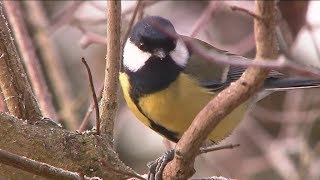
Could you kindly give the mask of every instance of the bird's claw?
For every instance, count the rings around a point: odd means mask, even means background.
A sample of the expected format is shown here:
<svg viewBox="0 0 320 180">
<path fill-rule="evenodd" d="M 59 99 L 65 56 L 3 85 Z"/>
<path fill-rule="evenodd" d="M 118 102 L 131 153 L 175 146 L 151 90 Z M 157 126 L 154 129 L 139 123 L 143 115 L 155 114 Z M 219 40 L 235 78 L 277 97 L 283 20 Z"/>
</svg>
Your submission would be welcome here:
<svg viewBox="0 0 320 180">
<path fill-rule="evenodd" d="M 148 163 L 147 166 L 149 167 L 148 180 L 162 180 L 162 174 L 165 166 L 172 160 L 173 160 L 175 152 L 174 149 L 173 149 L 166 152 L 165 153 L 165 154 L 155 160 Z"/>
</svg>

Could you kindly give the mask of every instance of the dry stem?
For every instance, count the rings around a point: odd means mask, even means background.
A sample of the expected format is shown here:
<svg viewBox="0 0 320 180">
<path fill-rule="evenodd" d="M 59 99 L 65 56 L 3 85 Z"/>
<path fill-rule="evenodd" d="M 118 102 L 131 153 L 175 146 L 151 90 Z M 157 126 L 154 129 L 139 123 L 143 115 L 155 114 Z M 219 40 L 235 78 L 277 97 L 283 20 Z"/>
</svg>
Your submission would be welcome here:
<svg viewBox="0 0 320 180">
<path fill-rule="evenodd" d="M 88 73 L 90 85 L 91 90 L 94 103 L 94 105 L 96 112 L 96 127 L 97 135 L 100 135 L 100 120 L 99 113 L 98 100 L 96 95 L 94 86 L 93 81 L 92 74 L 89 66 L 84 58 L 82 58 L 82 61 L 86 68 Z"/>
<path fill-rule="evenodd" d="M 53 20 L 51 21 L 49 33 L 53 33 L 54 32 L 64 25 L 68 23 L 74 16 L 75 11 L 79 10 L 77 9 L 86 1 L 70 1 L 72 2 L 68 2 L 68 4 L 64 6 L 64 7 L 61 11 L 54 15 Z"/>
<path fill-rule="evenodd" d="M 208 6 L 203 12 L 196 22 L 193 26 L 190 35 L 190 37 L 194 37 L 198 34 L 200 30 L 203 30 L 207 23 L 213 15 L 213 14 L 221 5 L 222 1 L 211 1 Z"/>
<path fill-rule="evenodd" d="M 24 170 L 43 177 L 54 179 L 75 180 L 80 180 L 81 178 L 79 174 L 64 170 L 63 169 L 54 167 L 47 164 L 32 160 L 25 157 L 22 157 L 17 155 L 0 149 L 0 162 L 7 165 Z M 85 177 L 83 178 L 89 180 L 89 178 Z"/>
<path fill-rule="evenodd" d="M 254 18 L 259 19 L 262 20 L 260 19 L 262 18 L 253 12 L 247 9 L 241 8 L 243 7 L 234 6 L 230 6 L 230 9 L 233 11 L 238 11 L 243 12 L 253 17 Z"/>
<path fill-rule="evenodd" d="M 10 31 L 2 9 L 3 2 L 0 2 L 0 66 L 0 84 L 3 96 L 10 114 L 22 119 L 29 119 L 32 121 L 36 121 L 41 120 L 42 116 L 41 112 L 31 88 L 28 78 L 24 70 L 15 46 L 12 40 L 12 36 L 10 35 Z"/>
<path fill-rule="evenodd" d="M 18 1 L 4 1 L 4 5 L 10 24 L 11 25 L 21 54 L 25 63 L 26 69 L 31 81 L 32 86 L 44 116 L 49 118 L 57 122 L 57 114 L 54 108 L 52 101 L 51 95 L 49 92 L 39 61 L 38 57 L 37 57 L 35 48 L 34 48 L 32 40 L 28 33 L 26 24 L 24 22 L 24 18 L 21 13 L 22 11 L 20 5 Z"/>
<path fill-rule="evenodd" d="M 95 107 L 95 103 L 96 102 L 92 101 L 88 109 L 87 110 L 87 111 L 84 118 L 83 119 L 81 124 L 78 130 L 80 132 L 82 132 L 86 130 L 86 126 L 89 124 L 90 120 L 90 116 L 93 111 L 93 110 Z M 99 93 L 97 97 L 98 101 L 100 101 L 102 97 L 103 87 L 104 86 L 102 86 L 99 91 Z"/>
<path fill-rule="evenodd" d="M 106 65 L 105 74 L 104 89 L 102 97 L 101 106 L 101 132 L 107 134 L 111 139 L 113 136 L 114 120 L 117 109 L 118 104 L 117 103 L 117 96 L 119 80 L 118 80 L 120 64 L 120 50 L 121 46 L 120 41 L 120 33 L 121 11 L 121 1 L 107 1 L 108 5 L 107 6 L 107 16 L 108 20 L 107 27 L 107 46 Z"/>
<path fill-rule="evenodd" d="M 207 153 L 220 150 L 228 149 L 232 149 L 240 146 L 240 144 L 228 144 L 226 145 L 216 146 L 216 145 L 208 147 L 202 148 L 200 148 L 200 154 Z"/>
<path fill-rule="evenodd" d="M 36 30 L 34 35 L 37 46 L 40 50 L 41 59 L 45 68 L 45 71 L 49 80 L 52 85 L 52 89 L 55 95 L 55 98 L 59 107 L 59 110 L 63 117 L 64 123 L 68 129 L 72 130 L 76 130 L 79 125 L 79 120 L 74 103 L 73 103 L 75 98 L 70 83 L 68 76 L 63 63 L 63 59 L 59 55 L 57 48 L 49 34 L 48 29 L 49 21 L 46 14 L 41 1 L 25 1 L 26 6 L 26 10 L 28 10 L 29 20 L 34 29 Z"/>
<path fill-rule="evenodd" d="M 122 41 L 122 45 L 121 47 L 123 48 L 126 41 L 128 37 L 132 27 L 136 18 L 138 11 L 140 8 L 142 4 L 142 1 L 140 0 L 138 0 L 136 4 L 136 6 L 133 13 L 128 25 L 128 27 L 126 31 Z"/>
</svg>

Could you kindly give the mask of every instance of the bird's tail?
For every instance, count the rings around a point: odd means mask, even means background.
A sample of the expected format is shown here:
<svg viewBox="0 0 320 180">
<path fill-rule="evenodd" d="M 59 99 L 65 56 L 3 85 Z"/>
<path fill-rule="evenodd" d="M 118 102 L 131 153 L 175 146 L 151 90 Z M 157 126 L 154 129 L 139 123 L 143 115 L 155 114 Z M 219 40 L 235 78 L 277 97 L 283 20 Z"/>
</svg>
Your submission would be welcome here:
<svg viewBox="0 0 320 180">
<path fill-rule="evenodd" d="M 316 79 L 298 78 L 281 78 L 277 79 L 267 79 L 265 82 L 264 87 L 266 90 L 279 91 L 283 91 L 296 89 L 300 89 L 315 88 L 320 87 L 320 79 Z"/>
</svg>

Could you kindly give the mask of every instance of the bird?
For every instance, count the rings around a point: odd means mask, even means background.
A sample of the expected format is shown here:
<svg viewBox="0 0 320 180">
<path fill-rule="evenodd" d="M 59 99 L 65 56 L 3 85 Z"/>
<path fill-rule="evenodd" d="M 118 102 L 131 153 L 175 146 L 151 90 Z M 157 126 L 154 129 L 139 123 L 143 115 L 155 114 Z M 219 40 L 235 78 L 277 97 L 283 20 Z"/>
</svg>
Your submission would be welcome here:
<svg viewBox="0 0 320 180">
<path fill-rule="evenodd" d="M 125 99 L 129 108 L 137 118 L 144 124 L 162 136 L 173 142 L 178 142 L 195 117 L 205 106 L 209 101 L 215 97 L 218 93 L 240 77 L 246 68 L 227 64 L 223 65 L 201 59 L 184 40 L 188 40 L 200 44 L 207 49 L 222 53 L 231 58 L 236 58 L 244 61 L 249 59 L 216 48 L 205 42 L 198 39 L 185 36 L 178 34 L 173 25 L 169 20 L 159 16 L 147 16 L 139 21 L 133 26 L 128 38 L 123 49 L 123 54 L 122 67 L 119 75 L 119 79 Z M 276 71 L 271 71 L 262 86 L 260 92 L 278 90 L 287 90 L 302 87 L 314 87 L 319 86 L 320 80 L 310 79 L 295 77 L 287 77 Z M 246 102 L 235 109 L 220 122 L 212 131 L 207 138 L 214 143 L 218 143 L 232 133 L 239 123 L 248 106 Z"/>
</svg>

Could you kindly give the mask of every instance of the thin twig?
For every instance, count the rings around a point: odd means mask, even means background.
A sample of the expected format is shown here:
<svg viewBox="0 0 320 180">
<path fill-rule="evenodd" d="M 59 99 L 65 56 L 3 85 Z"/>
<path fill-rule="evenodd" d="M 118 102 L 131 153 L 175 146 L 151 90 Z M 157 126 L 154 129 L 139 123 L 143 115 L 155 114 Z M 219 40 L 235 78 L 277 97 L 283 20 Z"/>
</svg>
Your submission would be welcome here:
<svg viewBox="0 0 320 180">
<path fill-rule="evenodd" d="M 229 52 L 241 55 L 243 55 L 249 52 L 255 48 L 254 36 L 253 32 L 251 32 L 247 35 L 246 35 L 239 40 L 238 42 L 231 44 L 218 44 L 217 46 L 222 49 L 229 51 Z M 213 39 L 210 31 L 206 31 L 208 38 L 210 38 L 212 41 Z"/>
<path fill-rule="evenodd" d="M 52 85 L 52 90 L 55 95 L 55 99 L 58 105 L 60 117 L 67 128 L 71 130 L 76 130 L 79 125 L 79 116 L 76 110 L 75 104 L 72 102 L 76 99 L 71 86 L 70 80 L 65 68 L 62 57 L 60 56 L 55 43 L 52 38 L 51 39 L 47 27 L 48 29 L 49 20 L 43 6 L 42 1 L 24 1 L 29 18 L 30 23 L 36 31 L 34 31 L 34 35 L 41 58 L 41 60 L 44 66 L 44 70 L 47 75 L 49 81 Z"/>
<path fill-rule="evenodd" d="M 137 15 L 138 10 L 141 9 L 143 2 L 140 0 L 138 0 L 134 10 L 134 12 L 129 23 L 128 27 L 124 36 L 123 35 L 122 45 L 121 47 L 123 48 L 126 41 L 133 25 L 135 19 Z M 90 34 L 91 36 L 84 39 L 82 37 L 81 43 L 83 47 L 86 47 L 92 43 L 96 42 L 101 43 L 102 43 L 106 42 L 104 37 L 102 41 L 102 37 L 98 36 L 94 34 Z M 93 103 L 91 103 L 83 120 L 82 123 L 79 128 L 79 131 L 82 132 L 84 131 L 90 119 L 89 118 L 92 112 L 93 108 Z M 98 100 L 102 98 L 100 96 L 102 93 L 99 96 Z M 102 88 L 101 92 L 104 90 Z M 86 37 L 85 35 L 84 37 Z"/>
<path fill-rule="evenodd" d="M 138 12 L 136 19 L 138 21 L 139 21 L 143 18 L 144 14 L 144 11 L 146 7 L 146 2 L 144 1 L 142 1 L 139 9 Z"/>
<path fill-rule="evenodd" d="M 72 180 L 80 180 L 81 178 L 78 174 L 73 172 L 67 171 L 63 169 L 48 165 L 48 164 L 36 161 L 33 160 L 25 157 L 19 156 L 15 154 L 0 149 L 0 163 L 20 169 L 46 178 Z M 85 180 L 89 180 L 91 178 L 85 177 L 84 178 Z"/>
<path fill-rule="evenodd" d="M 98 135 L 100 135 L 100 115 L 99 110 L 98 101 L 95 91 L 93 80 L 90 68 L 85 59 L 86 58 L 82 58 L 82 61 L 85 66 L 87 70 L 89 79 L 90 85 L 91 90 L 94 103 L 96 112 L 96 130 Z"/>
<path fill-rule="evenodd" d="M 4 13 L 2 9 L 3 3 L 9 1 L 0 2 L 0 26 L 1 28 L 0 37 L 0 84 L 2 93 L 8 109 L 9 113 L 19 118 L 24 119 L 30 119 L 30 122 L 37 121 L 42 119 L 42 115 L 39 106 L 33 93 L 30 85 L 29 80 L 26 74 L 14 43 L 13 38 L 10 33 L 11 31 L 8 26 L 8 23 L 5 17 Z"/>
<path fill-rule="evenodd" d="M 122 40 L 122 44 L 121 47 L 123 48 L 125 44 L 133 25 L 137 15 L 138 11 L 139 10 L 142 3 L 142 1 L 140 0 L 138 0 L 135 7 L 134 11 L 130 20 L 126 31 L 124 35 Z"/>
<path fill-rule="evenodd" d="M 34 48 L 32 40 L 27 30 L 27 27 L 24 21 L 24 18 L 21 13 L 22 11 L 20 5 L 18 1 L 4 1 L 4 6 L 8 15 L 9 21 L 13 29 L 19 49 L 20 52 L 24 60 L 27 71 L 31 81 L 32 86 L 40 106 L 43 112 L 44 116 L 49 118 L 57 122 L 58 117 L 53 104 L 51 95 L 48 89 L 40 63 L 38 56 L 36 54 L 36 49 Z"/>
<path fill-rule="evenodd" d="M 71 1 L 73 2 L 68 2 L 68 4 L 62 7 L 61 11 L 57 12 L 52 19 L 50 26 L 49 33 L 53 33 L 54 32 L 61 27 L 69 22 L 74 16 L 75 11 L 79 10 L 77 9 L 86 1 Z"/>
<path fill-rule="evenodd" d="M 108 5 L 107 6 L 107 16 L 108 20 L 107 27 L 107 47 L 106 64 L 104 85 L 104 89 L 102 97 L 101 106 L 101 132 L 108 135 L 111 139 L 113 136 L 114 120 L 118 105 L 117 102 L 117 96 L 119 80 L 118 79 L 119 75 L 121 50 L 120 34 L 121 14 L 121 1 L 107 1 Z"/>
<path fill-rule="evenodd" d="M 190 36 L 191 37 L 195 37 L 199 32 L 199 31 L 204 29 L 204 27 L 213 15 L 214 12 L 220 7 L 221 3 L 224 3 L 221 1 L 210 1 L 208 6 L 203 12 L 196 22 L 194 24 L 191 31 Z"/>
<path fill-rule="evenodd" d="M 81 48 L 86 48 L 92 44 L 96 44 L 105 45 L 107 44 L 105 37 L 105 36 L 100 35 L 90 32 L 84 32 L 84 33 L 80 40 L 80 44 Z"/>
<path fill-rule="evenodd" d="M 88 109 L 87 110 L 87 111 L 84 118 L 83 119 L 81 124 L 78 130 L 80 132 L 81 132 L 85 131 L 86 127 L 90 121 L 90 116 L 92 113 L 95 106 L 95 105 L 94 101 L 92 101 Z M 102 85 L 99 91 L 98 98 L 97 96 L 98 101 L 100 101 L 102 97 L 103 87 Z"/>
<path fill-rule="evenodd" d="M 134 5 L 131 6 L 123 10 L 121 14 L 123 16 L 125 16 L 129 14 L 134 11 L 136 6 Z M 159 2 L 162 2 L 158 0 L 153 0 L 155 1 L 144 1 L 144 5 L 145 7 L 149 7 Z"/>
<path fill-rule="evenodd" d="M 298 179 L 299 176 L 297 172 L 296 168 L 292 162 L 292 161 L 286 153 L 287 152 L 286 148 L 286 143 L 281 143 L 283 142 L 279 141 L 272 142 L 272 138 L 270 134 L 267 132 L 254 120 L 253 119 L 249 120 L 249 117 L 245 117 L 250 121 L 244 127 L 245 131 L 244 131 L 247 135 L 247 137 L 251 139 L 254 144 L 262 151 L 265 158 L 272 166 L 278 173 L 279 175 L 283 177 L 283 179 Z"/>
<path fill-rule="evenodd" d="M 98 10 L 102 12 L 106 11 L 105 10 L 105 7 L 103 7 L 96 3 L 98 2 L 94 1 L 89 1 L 90 5 L 97 9 Z"/>
<path fill-rule="evenodd" d="M 257 20 L 261 20 L 263 18 L 259 16 L 253 12 L 247 9 L 237 6 L 230 6 L 230 9 L 233 11 L 239 11 L 251 16 L 254 18 L 259 19 Z"/>
<path fill-rule="evenodd" d="M 208 147 L 200 148 L 200 154 L 211 152 L 225 149 L 232 149 L 240 146 L 240 144 L 228 144 L 226 145 L 217 146 L 215 145 Z"/>
</svg>

